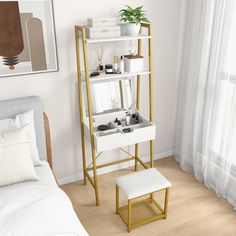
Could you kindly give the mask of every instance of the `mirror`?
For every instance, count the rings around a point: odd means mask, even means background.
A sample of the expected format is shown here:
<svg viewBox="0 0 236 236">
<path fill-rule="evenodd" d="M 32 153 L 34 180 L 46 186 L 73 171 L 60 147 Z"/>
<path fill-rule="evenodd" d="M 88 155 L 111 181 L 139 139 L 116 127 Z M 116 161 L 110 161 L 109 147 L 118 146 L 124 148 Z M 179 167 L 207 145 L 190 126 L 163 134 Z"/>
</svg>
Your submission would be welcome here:
<svg viewBox="0 0 236 236">
<path fill-rule="evenodd" d="M 132 88 L 131 80 L 125 80 L 121 81 L 111 81 L 111 82 L 91 84 L 91 100 L 93 116 L 98 114 L 118 111 L 123 109 L 127 109 L 131 107 L 133 103 Z M 86 114 L 88 115 L 87 107 L 87 103 L 86 106 Z"/>
</svg>

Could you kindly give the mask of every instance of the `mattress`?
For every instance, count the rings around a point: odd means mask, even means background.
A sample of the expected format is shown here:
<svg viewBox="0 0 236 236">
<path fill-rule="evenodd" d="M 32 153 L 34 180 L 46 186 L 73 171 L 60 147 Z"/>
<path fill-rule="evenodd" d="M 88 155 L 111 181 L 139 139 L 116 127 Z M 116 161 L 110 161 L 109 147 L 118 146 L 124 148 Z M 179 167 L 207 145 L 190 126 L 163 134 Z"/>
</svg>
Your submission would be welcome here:
<svg viewBox="0 0 236 236">
<path fill-rule="evenodd" d="M 42 166 L 37 166 L 36 171 L 41 180 L 37 181 L 29 181 L 11 185 L 10 186 L 0 187 L 0 235 L 7 236 L 55 236 L 53 235 L 62 236 L 88 236 L 88 235 L 75 213 L 70 200 L 62 190 L 58 188 L 52 172 L 47 162 L 44 161 Z"/>
</svg>

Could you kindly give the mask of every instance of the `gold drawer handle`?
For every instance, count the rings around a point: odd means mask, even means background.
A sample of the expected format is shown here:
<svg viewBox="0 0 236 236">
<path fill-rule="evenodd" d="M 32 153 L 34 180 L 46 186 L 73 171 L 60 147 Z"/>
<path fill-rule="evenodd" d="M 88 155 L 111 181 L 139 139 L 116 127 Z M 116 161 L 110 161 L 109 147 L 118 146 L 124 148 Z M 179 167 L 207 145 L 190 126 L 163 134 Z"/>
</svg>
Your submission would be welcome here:
<svg viewBox="0 0 236 236">
<path fill-rule="evenodd" d="M 103 33 L 111 31 L 108 29 L 102 29 L 102 31 Z"/>
</svg>

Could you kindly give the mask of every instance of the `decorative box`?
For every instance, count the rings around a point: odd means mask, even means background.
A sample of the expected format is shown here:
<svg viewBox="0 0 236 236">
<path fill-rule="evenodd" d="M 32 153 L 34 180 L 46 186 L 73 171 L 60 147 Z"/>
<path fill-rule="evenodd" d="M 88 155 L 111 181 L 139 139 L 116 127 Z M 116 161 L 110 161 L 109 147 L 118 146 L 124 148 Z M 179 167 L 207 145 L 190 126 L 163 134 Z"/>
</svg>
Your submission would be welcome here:
<svg viewBox="0 0 236 236">
<path fill-rule="evenodd" d="M 139 55 L 131 56 L 133 55 L 125 55 L 124 58 L 124 67 L 126 72 L 139 72 L 143 71 L 144 63 L 144 61 L 143 56 Z"/>
<path fill-rule="evenodd" d="M 113 26 L 111 27 L 86 27 L 86 37 L 89 39 L 105 38 L 114 37 L 119 37 L 120 35 L 120 26 Z"/>
<path fill-rule="evenodd" d="M 88 21 L 88 26 L 91 27 L 105 27 L 116 26 L 117 24 L 117 18 L 88 18 L 87 23 Z"/>
</svg>

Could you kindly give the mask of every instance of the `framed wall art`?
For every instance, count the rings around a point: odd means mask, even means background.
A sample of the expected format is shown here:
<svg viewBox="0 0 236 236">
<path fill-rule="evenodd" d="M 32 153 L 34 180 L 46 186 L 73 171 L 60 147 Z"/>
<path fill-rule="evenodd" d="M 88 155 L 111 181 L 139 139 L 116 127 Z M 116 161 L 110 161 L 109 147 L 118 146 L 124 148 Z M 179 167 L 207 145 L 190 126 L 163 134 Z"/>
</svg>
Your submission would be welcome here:
<svg viewBox="0 0 236 236">
<path fill-rule="evenodd" d="M 45 72 L 58 71 L 58 65 L 56 43 L 53 9 L 53 4 L 52 0 L 21 0 L 17 1 L 0 1 L 0 73 L 0 77 Z"/>
</svg>

